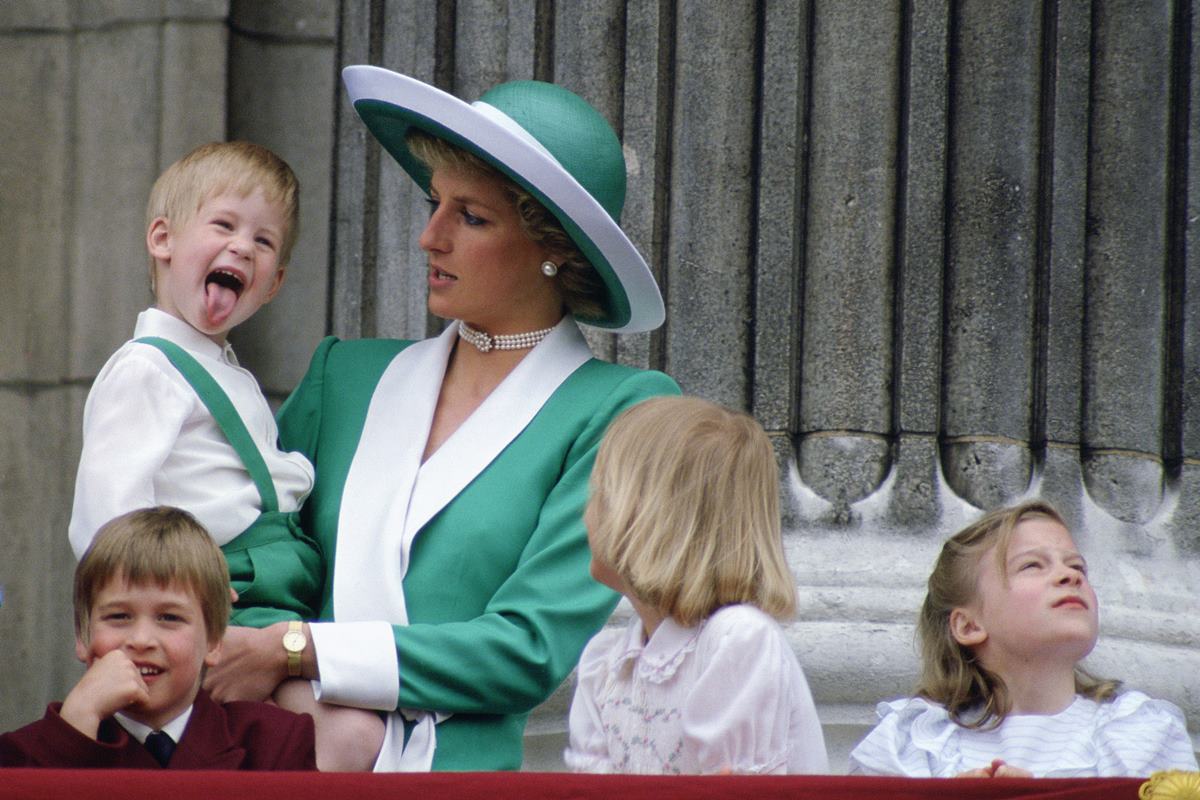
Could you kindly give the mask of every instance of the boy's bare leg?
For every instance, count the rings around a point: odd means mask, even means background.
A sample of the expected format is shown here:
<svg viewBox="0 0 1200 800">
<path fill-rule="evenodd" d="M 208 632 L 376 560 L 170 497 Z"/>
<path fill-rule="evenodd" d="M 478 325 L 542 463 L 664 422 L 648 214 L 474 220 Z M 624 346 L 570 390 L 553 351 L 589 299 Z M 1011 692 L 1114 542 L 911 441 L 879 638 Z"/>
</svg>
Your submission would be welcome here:
<svg viewBox="0 0 1200 800">
<path fill-rule="evenodd" d="M 279 706 L 297 713 L 307 713 L 313 716 L 316 730 L 316 760 L 319 771 L 371 771 L 377 758 L 385 733 L 384 723 L 380 716 L 372 711 L 317 702 L 314 697 L 310 681 L 302 679 L 289 679 L 280 684 L 272 697 Z"/>
</svg>

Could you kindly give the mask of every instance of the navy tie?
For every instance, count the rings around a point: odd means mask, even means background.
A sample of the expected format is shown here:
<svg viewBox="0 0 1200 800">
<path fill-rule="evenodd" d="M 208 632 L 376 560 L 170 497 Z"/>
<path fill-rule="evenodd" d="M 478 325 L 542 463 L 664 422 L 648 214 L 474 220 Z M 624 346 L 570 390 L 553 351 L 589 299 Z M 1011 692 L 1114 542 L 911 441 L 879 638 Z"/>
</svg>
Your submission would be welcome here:
<svg viewBox="0 0 1200 800">
<path fill-rule="evenodd" d="M 144 744 L 146 748 L 161 766 L 166 767 L 174 751 L 176 744 L 169 735 L 160 731 L 156 731 L 149 734 L 146 738 Z"/>
</svg>

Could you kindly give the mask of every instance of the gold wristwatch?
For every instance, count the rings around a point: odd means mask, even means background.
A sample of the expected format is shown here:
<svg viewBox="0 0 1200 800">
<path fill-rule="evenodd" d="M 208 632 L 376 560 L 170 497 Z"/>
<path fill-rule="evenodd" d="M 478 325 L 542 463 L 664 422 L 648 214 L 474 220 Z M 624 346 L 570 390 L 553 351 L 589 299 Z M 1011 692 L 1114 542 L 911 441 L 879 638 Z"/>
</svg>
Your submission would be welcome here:
<svg viewBox="0 0 1200 800">
<path fill-rule="evenodd" d="M 301 656 L 308 643 L 307 637 L 303 634 L 303 626 L 301 621 L 289 621 L 288 629 L 282 640 L 283 646 L 288 656 L 288 676 L 298 678 L 301 674 Z"/>
</svg>

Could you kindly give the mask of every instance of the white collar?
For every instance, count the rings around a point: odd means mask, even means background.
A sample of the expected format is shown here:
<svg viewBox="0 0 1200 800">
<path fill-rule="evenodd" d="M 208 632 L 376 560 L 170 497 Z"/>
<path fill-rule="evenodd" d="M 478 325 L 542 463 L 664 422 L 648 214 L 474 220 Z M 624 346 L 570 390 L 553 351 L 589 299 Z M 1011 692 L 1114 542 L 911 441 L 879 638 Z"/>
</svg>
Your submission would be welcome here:
<svg viewBox="0 0 1200 800">
<path fill-rule="evenodd" d="M 144 744 L 147 737 L 154 729 L 140 722 L 133 719 L 121 712 L 114 712 L 114 718 L 128 733 L 140 743 Z M 180 742 L 192 712 L 194 705 L 189 705 L 185 711 L 158 729 L 169 735 L 176 744 Z"/>
<path fill-rule="evenodd" d="M 138 316 L 134 333 L 134 338 L 153 336 L 164 338 L 177 344 L 192 352 L 214 359 L 224 361 L 234 366 L 240 366 L 231 345 L 227 342 L 221 346 L 186 322 L 156 308 L 152 307 L 141 312 Z"/>
<path fill-rule="evenodd" d="M 647 641 L 644 636 L 644 627 L 640 618 L 635 613 L 627 629 L 622 648 L 614 653 L 612 668 L 620 669 L 630 662 L 640 676 L 654 683 L 660 683 L 672 677 L 688 653 L 694 651 L 705 622 L 693 627 L 685 627 L 670 617 L 664 618 Z"/>
</svg>

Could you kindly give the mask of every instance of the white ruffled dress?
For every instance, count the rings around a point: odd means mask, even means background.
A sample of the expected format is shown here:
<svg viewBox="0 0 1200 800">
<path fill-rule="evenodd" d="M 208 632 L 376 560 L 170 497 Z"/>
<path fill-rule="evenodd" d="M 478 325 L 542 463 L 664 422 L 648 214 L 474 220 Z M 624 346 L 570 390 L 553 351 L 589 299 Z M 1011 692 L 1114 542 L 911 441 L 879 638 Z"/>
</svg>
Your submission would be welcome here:
<svg viewBox="0 0 1200 800">
<path fill-rule="evenodd" d="M 1170 702 L 1154 699 L 1138 691 L 1128 691 L 1103 704 L 1078 695 L 1068 708 L 1054 715 L 1010 715 L 997 727 L 987 730 L 965 728 L 951 721 L 946 710 L 940 705 L 916 697 L 878 704 L 876 711 L 881 721 L 850 754 L 851 774 L 901 775 L 909 777 L 949 777 L 990 764 L 996 758 L 1032 772 L 1036 777 L 1094 777 L 1147 776 L 1155 771 L 1168 769 L 1197 770 L 1197 763 L 1181 710 Z"/>
<path fill-rule="evenodd" d="M 778 622 L 751 605 L 724 607 L 696 627 L 686 628 L 667 618 L 644 643 L 642 621 L 635 616 L 627 627 L 605 629 L 590 641 L 579 663 L 578 684 L 569 716 L 570 744 L 564 755 L 567 766 L 576 772 L 609 772 L 651 774 L 772 773 L 828 773 L 828 760 L 821 728 L 806 679 Z"/>
</svg>

